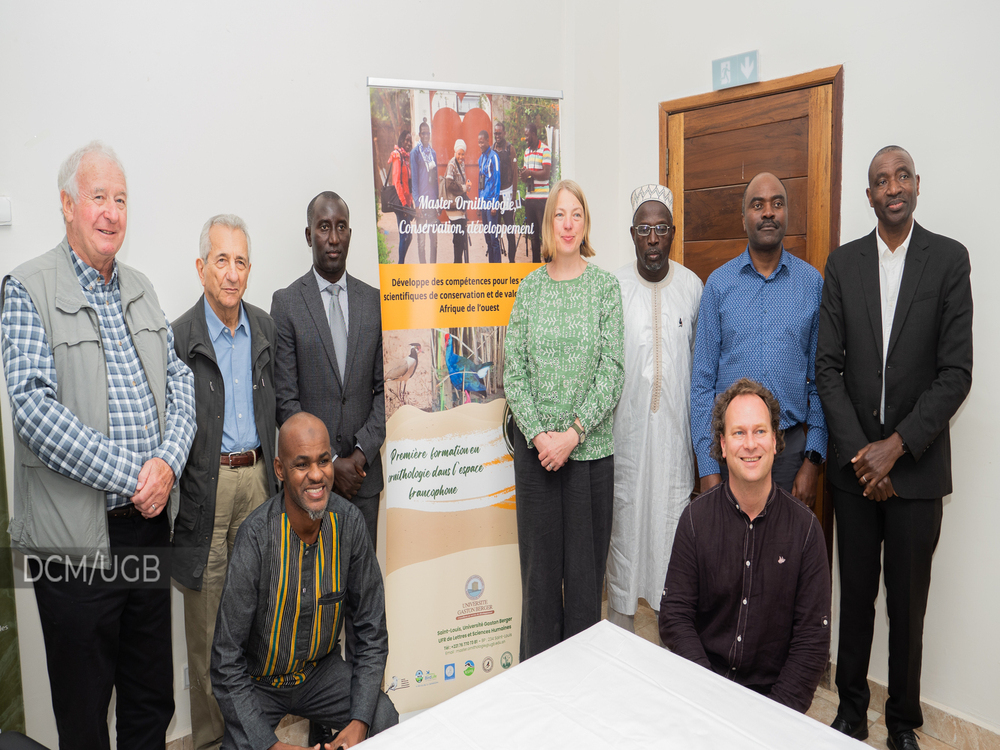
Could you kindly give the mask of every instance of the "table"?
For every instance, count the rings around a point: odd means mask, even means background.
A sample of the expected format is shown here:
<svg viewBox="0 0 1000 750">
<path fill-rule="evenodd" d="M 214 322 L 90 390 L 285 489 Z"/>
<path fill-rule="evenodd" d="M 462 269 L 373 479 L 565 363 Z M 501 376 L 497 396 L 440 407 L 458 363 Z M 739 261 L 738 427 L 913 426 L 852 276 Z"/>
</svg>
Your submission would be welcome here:
<svg viewBox="0 0 1000 750">
<path fill-rule="evenodd" d="M 682 748 L 686 750 L 752 748 L 771 750 L 858 750 L 863 744 L 613 625 L 603 621 L 559 645 L 365 742 L 365 750 L 389 748 L 448 750 L 534 748 Z"/>
</svg>

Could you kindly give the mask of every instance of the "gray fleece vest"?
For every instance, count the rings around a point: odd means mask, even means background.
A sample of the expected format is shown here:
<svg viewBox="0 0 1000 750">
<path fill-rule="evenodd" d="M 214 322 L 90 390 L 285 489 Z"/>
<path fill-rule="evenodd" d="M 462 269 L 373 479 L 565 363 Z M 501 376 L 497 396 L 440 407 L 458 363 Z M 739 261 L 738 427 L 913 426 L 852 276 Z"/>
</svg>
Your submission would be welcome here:
<svg viewBox="0 0 1000 750">
<path fill-rule="evenodd" d="M 109 428 L 107 370 L 97 313 L 85 298 L 73 265 L 66 237 L 56 248 L 17 267 L 10 275 L 24 285 L 42 321 L 54 361 L 57 377 L 56 400 L 66 406 L 82 423 L 107 436 Z M 15 429 L 15 468 L 13 512 L 8 529 L 13 547 L 27 554 L 68 556 L 73 562 L 90 567 L 108 567 L 109 551 L 105 492 L 82 484 L 48 468 L 29 448 Z M 157 407 L 160 435 L 165 435 L 166 382 L 168 327 L 148 277 L 119 262 L 117 268 L 124 317 Z M 171 495 L 170 519 L 175 515 L 176 485 Z"/>
</svg>

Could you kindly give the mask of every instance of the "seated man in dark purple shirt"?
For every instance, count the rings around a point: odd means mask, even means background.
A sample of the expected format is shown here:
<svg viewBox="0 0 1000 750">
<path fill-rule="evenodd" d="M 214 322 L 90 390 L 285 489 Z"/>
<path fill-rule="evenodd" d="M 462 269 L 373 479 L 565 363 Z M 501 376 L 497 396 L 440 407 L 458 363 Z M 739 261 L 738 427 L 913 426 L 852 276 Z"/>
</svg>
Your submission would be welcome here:
<svg viewBox="0 0 1000 750">
<path fill-rule="evenodd" d="M 659 631 L 664 644 L 676 653 L 799 712 L 807 711 L 829 656 L 831 586 L 825 542 L 818 521 L 810 509 L 771 481 L 773 457 L 783 448 L 783 437 L 779 432 L 780 406 L 767 388 L 744 377 L 716 399 L 712 415 L 713 457 L 729 466 L 729 479 L 696 498 L 682 513 L 674 541 L 659 612 Z"/>
</svg>

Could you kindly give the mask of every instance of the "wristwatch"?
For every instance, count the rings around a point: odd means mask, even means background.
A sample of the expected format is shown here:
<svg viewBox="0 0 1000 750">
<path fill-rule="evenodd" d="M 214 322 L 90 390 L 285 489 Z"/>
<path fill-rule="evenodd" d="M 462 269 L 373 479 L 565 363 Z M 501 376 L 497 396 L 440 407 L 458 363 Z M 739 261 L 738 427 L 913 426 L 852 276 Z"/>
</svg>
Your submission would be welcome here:
<svg viewBox="0 0 1000 750">
<path fill-rule="evenodd" d="M 572 429 L 573 429 L 577 432 L 579 440 L 578 441 L 578 445 L 582 445 L 586 438 L 586 432 L 574 421 L 571 425 Z"/>
<path fill-rule="evenodd" d="M 806 452 L 805 456 L 809 461 L 815 465 L 819 466 L 825 461 L 819 452 L 814 450 L 809 450 L 811 451 Z"/>
</svg>

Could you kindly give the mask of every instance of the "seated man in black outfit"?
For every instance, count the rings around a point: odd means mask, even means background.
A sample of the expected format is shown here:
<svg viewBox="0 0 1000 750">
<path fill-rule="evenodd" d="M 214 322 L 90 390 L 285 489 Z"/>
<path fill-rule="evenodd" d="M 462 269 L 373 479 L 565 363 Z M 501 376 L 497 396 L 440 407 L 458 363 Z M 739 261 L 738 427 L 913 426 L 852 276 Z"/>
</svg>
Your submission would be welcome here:
<svg viewBox="0 0 1000 750">
<path fill-rule="evenodd" d="M 659 631 L 664 644 L 676 653 L 746 687 L 803 713 L 809 708 L 829 655 L 831 587 L 825 543 L 818 521 L 809 508 L 771 481 L 773 457 L 784 447 L 779 427 L 780 406 L 768 389 L 744 377 L 717 398 L 712 413 L 713 457 L 728 464 L 729 478 L 693 500 L 682 513 L 674 541 L 659 613 Z"/>
</svg>

